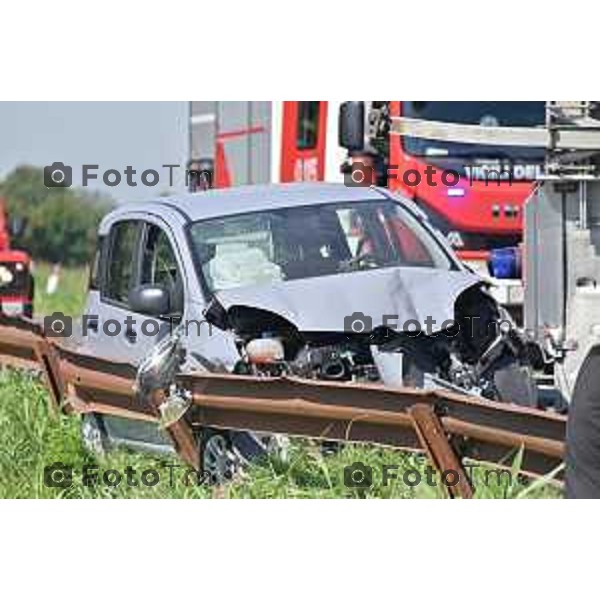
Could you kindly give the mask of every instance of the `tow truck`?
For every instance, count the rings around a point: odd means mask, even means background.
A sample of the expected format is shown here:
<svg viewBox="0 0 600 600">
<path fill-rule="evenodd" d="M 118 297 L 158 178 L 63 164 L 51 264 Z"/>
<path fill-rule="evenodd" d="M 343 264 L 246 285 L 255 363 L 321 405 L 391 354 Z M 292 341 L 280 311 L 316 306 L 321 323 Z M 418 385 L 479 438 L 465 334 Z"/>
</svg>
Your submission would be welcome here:
<svg viewBox="0 0 600 600">
<path fill-rule="evenodd" d="M 526 206 L 525 223 L 525 288 L 525 328 L 543 347 L 553 366 L 551 386 L 568 402 L 572 400 L 581 371 L 589 356 L 597 355 L 600 350 L 600 204 L 600 104 L 596 101 L 556 101 L 547 103 L 546 130 L 547 157 L 545 171 Z M 530 143 L 540 144 L 544 141 L 539 132 L 531 131 Z"/>
<path fill-rule="evenodd" d="M 10 237 L 19 234 L 23 224 L 19 219 L 9 219 L 6 212 L 4 199 L 0 198 L 0 312 L 11 315 L 23 315 L 31 318 L 33 311 L 33 279 L 30 271 L 31 261 L 29 255 L 23 251 L 10 248 Z"/>
</svg>

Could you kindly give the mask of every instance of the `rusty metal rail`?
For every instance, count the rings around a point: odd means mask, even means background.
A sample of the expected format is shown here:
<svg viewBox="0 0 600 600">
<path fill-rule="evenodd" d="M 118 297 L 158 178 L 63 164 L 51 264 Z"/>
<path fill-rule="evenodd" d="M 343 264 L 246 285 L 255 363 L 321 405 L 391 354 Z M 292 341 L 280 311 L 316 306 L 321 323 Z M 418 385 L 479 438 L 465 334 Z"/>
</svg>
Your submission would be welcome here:
<svg viewBox="0 0 600 600">
<path fill-rule="evenodd" d="M 524 448 L 522 470 L 527 473 L 543 475 L 560 465 L 564 454 L 565 418 L 548 412 L 512 405 L 482 400 L 441 390 L 392 389 L 377 385 L 342 384 L 289 378 L 268 379 L 214 374 L 186 374 L 178 376 L 180 383 L 192 392 L 196 408 L 190 416 L 200 424 L 227 428 L 285 432 L 292 435 L 372 443 L 410 449 L 425 449 L 431 455 L 439 448 L 434 464 L 452 462 L 452 458 L 442 456 L 449 443 L 454 453 L 480 461 L 500 463 L 516 448 Z"/>
<path fill-rule="evenodd" d="M 0 312 L 0 363 L 22 368 L 33 369 L 42 369 L 46 384 L 50 392 L 50 410 L 54 412 L 59 408 L 64 394 L 63 383 L 59 370 L 56 351 L 54 346 L 44 334 L 40 324 L 32 320 L 21 317 L 10 317 Z"/>
<path fill-rule="evenodd" d="M 378 385 L 347 384 L 289 378 L 261 378 L 223 374 L 190 373 L 178 375 L 178 383 L 191 392 L 193 403 L 185 417 L 167 429 L 176 449 L 184 460 L 197 467 L 200 463 L 201 446 L 198 433 L 205 426 L 242 430 L 250 430 L 349 442 L 364 442 L 412 450 L 425 450 L 432 464 L 441 472 L 450 470 L 460 474 L 460 485 L 447 487 L 448 496 L 472 497 L 473 490 L 463 467 L 463 458 L 503 465 L 516 449 L 523 448 L 522 472 L 542 476 L 554 470 L 563 460 L 566 419 L 561 416 L 537 410 L 482 400 L 442 390 L 393 389 Z M 134 392 L 136 369 L 134 365 L 86 355 L 81 349 L 62 347 L 57 340 L 47 339 L 37 323 L 21 319 L 0 316 L 0 362 L 19 367 L 41 368 L 51 392 L 52 404 L 67 411 L 100 413 L 142 420 L 157 421 L 161 397 L 141 398 Z"/>
</svg>

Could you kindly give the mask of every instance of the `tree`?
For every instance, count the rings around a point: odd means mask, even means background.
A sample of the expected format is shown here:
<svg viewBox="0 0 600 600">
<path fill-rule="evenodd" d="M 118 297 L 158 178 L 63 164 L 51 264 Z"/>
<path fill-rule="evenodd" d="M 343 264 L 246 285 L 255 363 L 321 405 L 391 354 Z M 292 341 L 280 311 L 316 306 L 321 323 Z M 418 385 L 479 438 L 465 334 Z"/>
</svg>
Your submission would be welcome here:
<svg viewBox="0 0 600 600">
<path fill-rule="evenodd" d="M 14 245 L 27 250 L 35 260 L 39 260 L 69 264 L 82 264 L 90 260 L 93 249 L 97 226 L 103 215 L 111 208 L 112 202 L 98 195 L 76 188 L 47 188 L 44 184 L 43 169 L 29 166 L 21 166 L 8 175 L 0 185 L 0 195 L 6 199 L 8 212 L 12 216 L 26 219 L 27 223 L 23 235 L 18 239 L 13 241 Z"/>
</svg>

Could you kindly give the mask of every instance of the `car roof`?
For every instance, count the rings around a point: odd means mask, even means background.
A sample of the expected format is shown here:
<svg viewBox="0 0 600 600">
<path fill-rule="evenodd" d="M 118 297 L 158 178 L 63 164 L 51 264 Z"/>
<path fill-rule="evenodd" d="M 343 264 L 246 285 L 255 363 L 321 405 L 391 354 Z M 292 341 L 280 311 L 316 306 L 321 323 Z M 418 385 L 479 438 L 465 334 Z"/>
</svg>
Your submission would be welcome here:
<svg viewBox="0 0 600 600">
<path fill-rule="evenodd" d="M 388 197 L 384 191 L 371 187 L 347 187 L 343 184 L 321 183 L 295 183 L 289 184 L 251 185 L 205 191 L 196 193 L 157 199 L 147 204 L 168 206 L 186 214 L 187 218 L 193 221 L 237 214 L 290 207 L 341 202 L 381 200 Z"/>
</svg>

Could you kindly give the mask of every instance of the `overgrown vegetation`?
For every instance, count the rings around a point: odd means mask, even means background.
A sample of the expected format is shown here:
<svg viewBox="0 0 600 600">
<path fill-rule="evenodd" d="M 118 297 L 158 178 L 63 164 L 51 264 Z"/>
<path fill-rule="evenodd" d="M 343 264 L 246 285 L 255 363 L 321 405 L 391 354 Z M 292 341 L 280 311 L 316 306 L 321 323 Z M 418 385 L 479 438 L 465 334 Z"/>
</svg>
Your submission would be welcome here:
<svg viewBox="0 0 600 600">
<path fill-rule="evenodd" d="M 72 265 L 80 265 L 89 261 L 94 244 L 98 222 L 111 206 L 111 202 L 106 198 L 79 188 L 54 187 L 48 188 L 44 185 L 43 169 L 29 166 L 21 166 L 8 175 L 0 184 L 0 196 L 6 199 L 8 212 L 12 220 L 18 218 L 24 222 L 23 232 L 13 240 L 13 245 L 27 250 L 35 260 Z"/>
</svg>

